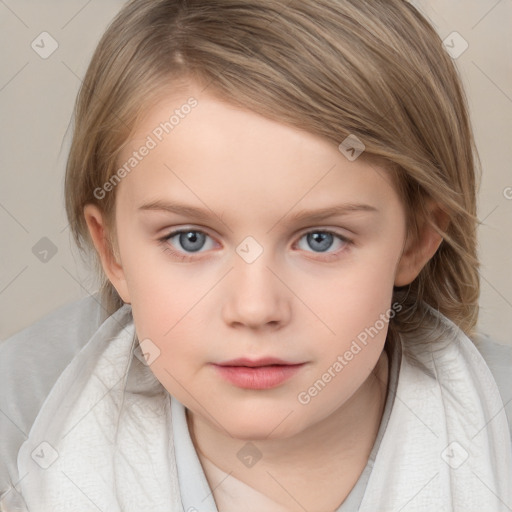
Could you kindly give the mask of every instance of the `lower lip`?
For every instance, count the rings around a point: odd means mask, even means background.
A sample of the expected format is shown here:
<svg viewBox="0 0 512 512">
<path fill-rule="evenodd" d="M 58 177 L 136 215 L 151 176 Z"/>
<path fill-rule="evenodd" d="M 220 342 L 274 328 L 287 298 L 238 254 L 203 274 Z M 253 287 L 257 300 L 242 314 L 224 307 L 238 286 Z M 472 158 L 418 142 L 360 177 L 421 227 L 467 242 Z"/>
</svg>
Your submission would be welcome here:
<svg viewBox="0 0 512 512">
<path fill-rule="evenodd" d="M 249 389 L 267 389 L 275 387 L 281 384 L 293 376 L 305 363 L 294 365 L 282 365 L 255 367 L 254 368 L 242 366 L 226 366 L 214 365 L 222 377 L 233 384 L 239 387 Z"/>
</svg>

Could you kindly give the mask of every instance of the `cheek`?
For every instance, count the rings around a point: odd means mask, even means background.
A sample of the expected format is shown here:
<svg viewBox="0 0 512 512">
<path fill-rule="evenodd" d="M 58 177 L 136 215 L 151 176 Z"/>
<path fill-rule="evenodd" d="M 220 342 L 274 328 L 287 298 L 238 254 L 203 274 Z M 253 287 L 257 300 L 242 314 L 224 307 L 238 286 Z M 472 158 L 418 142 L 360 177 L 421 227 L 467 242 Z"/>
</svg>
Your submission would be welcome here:
<svg viewBox="0 0 512 512">
<path fill-rule="evenodd" d="M 133 313 L 139 339 L 156 337 L 160 338 L 190 309 L 194 286 L 176 266 L 168 263 L 166 257 L 156 240 L 150 240 L 139 234 L 126 223 L 119 228 L 119 244 L 124 274 L 130 294 Z"/>
<path fill-rule="evenodd" d="M 330 392 L 323 393 L 317 404 L 325 403 L 326 408 L 334 395 L 344 400 L 355 391 L 368 376 L 380 357 L 387 336 L 389 321 L 395 314 L 392 302 L 394 271 L 399 252 L 395 248 L 389 246 L 355 259 L 353 264 L 349 265 L 346 272 L 341 272 L 323 285 L 312 289 L 316 290 L 314 294 L 309 296 L 311 308 L 317 311 L 329 330 L 318 323 L 317 330 L 321 329 L 326 334 L 318 338 L 317 356 L 319 363 L 309 377 L 309 386 L 323 375 L 333 383 L 328 385 Z M 325 375 L 329 372 L 337 377 Z"/>
<path fill-rule="evenodd" d="M 200 275 L 190 267 L 178 268 L 177 264 L 169 264 L 159 248 L 150 250 L 136 250 L 123 262 L 125 270 L 130 277 L 129 284 L 132 309 L 138 340 L 150 339 L 160 356 L 150 367 L 160 381 L 168 383 L 173 390 L 177 384 L 169 375 L 173 376 L 179 381 L 191 378 L 203 360 L 215 360 L 215 354 L 208 354 L 212 347 L 205 338 L 210 332 L 205 323 L 211 323 L 211 311 L 207 310 L 215 296 L 208 294 L 218 279 L 210 273 Z"/>
<path fill-rule="evenodd" d="M 317 316 L 305 311 L 306 315 L 318 323 L 318 328 L 322 328 L 325 334 L 324 339 L 329 339 L 347 342 L 355 337 L 366 328 L 371 327 L 391 306 L 395 269 L 399 254 L 395 246 L 377 247 L 372 251 L 355 252 L 348 263 L 343 265 L 338 272 L 331 271 L 323 276 L 317 276 L 302 280 L 296 283 L 294 289 L 299 297 L 303 297 L 305 302 Z M 322 326 L 318 319 L 322 320 L 325 325 Z"/>
<path fill-rule="evenodd" d="M 138 340 L 151 340 L 149 345 L 152 351 L 156 354 L 151 365 L 151 370 L 155 376 L 170 393 L 183 403 L 188 403 L 191 395 L 197 396 L 196 386 L 200 385 L 201 381 L 195 378 L 205 362 L 216 360 L 208 355 L 209 347 L 208 343 L 205 339 L 206 329 L 201 330 L 199 315 L 206 314 L 198 304 L 194 309 L 194 303 L 182 293 L 175 290 L 170 293 L 151 287 L 140 286 L 139 294 L 132 303 L 132 309 Z"/>
</svg>

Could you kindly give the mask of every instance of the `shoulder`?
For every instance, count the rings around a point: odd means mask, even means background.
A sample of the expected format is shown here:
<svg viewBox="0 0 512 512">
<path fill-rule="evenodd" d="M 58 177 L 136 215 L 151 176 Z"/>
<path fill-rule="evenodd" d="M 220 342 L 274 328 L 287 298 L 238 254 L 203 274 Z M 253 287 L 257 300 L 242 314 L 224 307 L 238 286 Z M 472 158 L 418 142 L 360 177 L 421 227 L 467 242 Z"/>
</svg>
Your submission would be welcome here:
<svg viewBox="0 0 512 512">
<path fill-rule="evenodd" d="M 19 448 L 26 438 L 43 402 L 61 373 L 99 327 L 105 315 L 99 299 L 99 293 L 70 303 L 55 310 L 33 324 L 0 343 L 0 493 L 10 487 L 9 482 L 17 477 L 16 459 Z"/>
<path fill-rule="evenodd" d="M 506 345 L 501 343 L 482 333 L 480 333 L 473 337 L 473 342 L 485 360 L 498 386 L 508 420 L 511 436 L 512 438 L 512 345 Z"/>
</svg>

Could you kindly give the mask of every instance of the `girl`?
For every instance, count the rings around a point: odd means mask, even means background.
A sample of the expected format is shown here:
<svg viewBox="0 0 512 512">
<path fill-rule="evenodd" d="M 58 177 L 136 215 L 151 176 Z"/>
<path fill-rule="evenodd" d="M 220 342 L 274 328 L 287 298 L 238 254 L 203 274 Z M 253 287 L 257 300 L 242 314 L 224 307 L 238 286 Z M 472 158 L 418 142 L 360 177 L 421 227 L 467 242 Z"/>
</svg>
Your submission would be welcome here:
<svg viewBox="0 0 512 512">
<path fill-rule="evenodd" d="M 65 181 L 67 213 L 78 247 L 93 250 L 104 281 L 100 293 L 41 323 L 37 349 L 52 370 L 38 359 L 41 386 L 25 439 L 14 433 L 1 443 L 7 458 L 1 506 L 6 510 L 51 511 L 353 511 L 499 511 L 512 509 L 512 450 L 499 365 L 491 370 L 475 345 L 479 289 L 476 249 L 476 154 L 465 99 L 455 67 L 434 30 L 412 6 L 402 0 L 299 0 L 291 3 L 265 0 L 131 0 L 110 25 L 95 52 L 76 103 L 74 136 Z M 10 389 L 18 381 L 9 347 L 29 343 L 29 333 L 7 343 L 4 379 Z M 11 420 L 24 414 L 9 410 Z"/>
</svg>

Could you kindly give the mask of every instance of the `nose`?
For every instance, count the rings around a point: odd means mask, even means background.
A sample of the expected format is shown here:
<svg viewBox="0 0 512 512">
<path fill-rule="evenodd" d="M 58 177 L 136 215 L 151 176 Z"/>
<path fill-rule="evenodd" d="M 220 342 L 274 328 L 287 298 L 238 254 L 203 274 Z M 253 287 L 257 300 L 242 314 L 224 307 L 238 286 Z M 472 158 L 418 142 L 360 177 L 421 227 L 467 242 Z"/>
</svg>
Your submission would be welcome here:
<svg viewBox="0 0 512 512">
<path fill-rule="evenodd" d="M 264 253 L 256 261 L 249 263 L 235 255 L 234 267 L 225 281 L 223 312 L 224 321 L 230 326 L 239 328 L 244 326 L 254 329 L 280 329 L 290 321 L 291 313 L 291 292 L 283 283 L 275 269 L 270 267 L 271 263 Z"/>
</svg>

